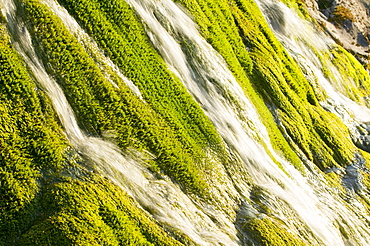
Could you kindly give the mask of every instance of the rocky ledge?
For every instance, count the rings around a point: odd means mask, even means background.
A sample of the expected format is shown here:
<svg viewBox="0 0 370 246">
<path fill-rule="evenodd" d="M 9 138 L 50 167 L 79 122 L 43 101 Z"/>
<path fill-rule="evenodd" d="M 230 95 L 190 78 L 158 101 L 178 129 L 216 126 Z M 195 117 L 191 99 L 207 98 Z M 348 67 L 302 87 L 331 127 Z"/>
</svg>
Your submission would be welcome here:
<svg viewBox="0 0 370 246">
<path fill-rule="evenodd" d="M 337 42 L 354 55 L 364 66 L 370 72 L 370 0 L 303 0 L 308 8 L 311 14 Z"/>
</svg>

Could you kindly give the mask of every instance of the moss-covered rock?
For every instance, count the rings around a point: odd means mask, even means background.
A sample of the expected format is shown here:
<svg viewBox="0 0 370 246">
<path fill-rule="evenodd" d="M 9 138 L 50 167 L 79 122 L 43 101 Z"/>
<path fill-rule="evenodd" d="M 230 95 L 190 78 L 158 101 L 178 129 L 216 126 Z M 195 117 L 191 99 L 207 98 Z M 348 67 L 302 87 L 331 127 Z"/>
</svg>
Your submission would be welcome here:
<svg viewBox="0 0 370 246">
<path fill-rule="evenodd" d="M 130 198 L 118 187 L 107 180 L 90 171 L 86 171 L 85 161 L 70 147 L 48 98 L 32 77 L 21 58 L 11 44 L 5 25 L 0 24 L 0 114 L 0 220 L 0 245 L 149 245 L 183 245 L 150 218 L 146 212 L 138 208 L 134 200 Z M 176 235 L 186 244 L 192 244 L 191 240 L 177 231 Z"/>
<path fill-rule="evenodd" d="M 151 171 L 167 175 L 195 200 L 212 203 L 206 198 L 215 198 L 206 179 L 233 179 L 233 172 L 227 177 L 211 177 L 219 174 L 210 170 L 216 161 L 234 167 L 227 169 L 237 172 L 239 166 L 232 162 L 224 143 L 211 122 L 177 77 L 172 73 L 150 42 L 143 24 L 132 8 L 124 0 L 58 0 L 97 43 L 99 47 L 139 89 L 143 98 L 138 98 L 112 68 L 97 65 L 97 57 L 81 43 L 47 5 L 37 0 L 17 0 L 17 18 L 21 18 L 30 32 L 37 53 L 47 70 L 61 86 L 77 117 L 79 127 L 88 134 L 115 142 L 123 152 L 132 149 L 152 156 L 147 162 Z M 6 27 L 6 19 L 1 15 L 0 25 L 0 245 L 191 245 L 196 244 L 180 231 L 158 223 L 119 187 L 93 172 L 89 162 L 78 154 L 68 140 L 49 99 L 11 43 Z M 324 110 L 320 103 L 327 97 L 317 85 L 306 79 L 302 70 L 275 37 L 254 1 L 248 0 L 176 0 L 192 15 L 205 39 L 222 55 L 247 96 L 254 104 L 268 132 L 273 148 L 304 173 L 305 169 L 297 153 L 302 154 L 324 171 L 333 167 L 344 167 L 354 162 L 358 150 L 352 142 L 348 129 L 337 116 Z M 328 54 L 318 53 L 326 76 L 337 82 L 336 88 L 359 104 L 370 105 L 366 100 L 370 87 L 370 78 L 349 53 L 335 46 Z M 269 207 L 262 203 L 255 206 L 262 217 L 248 218 L 237 227 L 250 238 L 250 242 L 259 245 L 305 245 L 302 239 L 273 216 Z M 301 11 L 308 20 L 304 5 L 300 1 L 286 0 L 287 4 Z M 329 68 L 328 57 L 344 77 L 337 80 Z M 340 176 L 333 173 L 326 175 L 333 186 L 340 186 Z M 358 198 L 370 212 L 368 194 L 357 192 Z M 369 177 L 366 167 L 362 171 L 364 187 L 369 190 Z M 339 229 L 346 238 L 347 230 L 339 225 Z M 369 155 L 363 152 L 364 160 L 370 161 Z"/>
<path fill-rule="evenodd" d="M 303 240 L 289 232 L 285 227 L 281 225 L 268 218 L 256 219 L 258 218 L 247 221 L 244 225 L 244 229 L 249 236 L 250 236 L 251 240 L 247 245 L 276 246 L 284 245 L 299 246 L 303 246 L 307 245 Z"/>
</svg>

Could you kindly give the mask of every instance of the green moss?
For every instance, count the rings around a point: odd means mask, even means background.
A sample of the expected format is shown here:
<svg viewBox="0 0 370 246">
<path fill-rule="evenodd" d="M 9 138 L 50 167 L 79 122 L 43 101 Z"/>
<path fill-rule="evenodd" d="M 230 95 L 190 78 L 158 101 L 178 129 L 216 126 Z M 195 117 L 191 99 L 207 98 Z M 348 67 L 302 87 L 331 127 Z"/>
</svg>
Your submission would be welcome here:
<svg viewBox="0 0 370 246">
<path fill-rule="evenodd" d="M 0 171 L 0 245 L 118 245 L 183 245 L 154 221 L 147 213 L 137 207 L 135 201 L 127 196 L 120 188 L 90 171 L 86 171 L 86 162 L 69 146 L 49 100 L 33 79 L 21 58 L 11 44 L 9 36 L 4 25 L 0 25 Z M 186 236 L 178 232 L 174 232 L 187 245 L 195 244 Z"/>
<path fill-rule="evenodd" d="M 345 192 L 345 189 L 342 184 L 340 175 L 333 172 L 331 172 L 326 174 L 325 173 L 325 177 L 328 182 L 329 186 L 333 188 L 339 189 L 341 192 Z"/>
<path fill-rule="evenodd" d="M 114 132 L 116 136 L 112 140 L 123 150 L 134 148 L 140 151 L 153 153 L 155 157 L 151 161 L 151 170 L 162 171 L 182 185 L 183 190 L 208 197 L 205 175 L 212 166 L 205 163 L 207 159 L 205 151 L 209 149 L 223 161 L 227 160 L 222 141 L 211 123 L 180 82 L 168 69 L 162 59 L 151 45 L 141 22 L 126 2 L 118 0 L 111 1 L 59 0 L 98 43 L 100 47 L 140 89 L 145 101 L 141 101 L 109 67 L 101 68 L 95 64 L 97 57 L 84 48 L 47 6 L 35 0 L 22 0 L 18 14 L 27 21 L 37 51 L 48 69 L 62 87 L 78 118 L 79 124 L 88 134 L 101 137 L 107 132 Z M 102 245 L 195 245 L 186 235 L 166 225 L 159 225 L 117 186 L 91 172 L 86 172 L 86 162 L 69 146 L 49 100 L 33 79 L 19 55 L 12 47 L 4 25 L 0 25 L 0 245 Z M 256 4 L 249 0 L 179 0 L 192 14 L 204 36 L 223 56 L 246 94 L 256 106 L 262 121 L 266 126 L 274 148 L 303 171 L 302 163 L 289 144 L 296 146 L 321 169 L 350 164 L 357 150 L 350 139 L 347 127 L 334 115 L 323 110 L 319 103 L 326 96 L 306 80 L 301 70 L 270 31 Z M 254 243 L 261 245 L 304 245 L 303 241 L 291 232 L 280 221 L 265 218 L 248 220 L 242 227 Z M 340 72 L 349 74 L 342 91 L 360 103 L 369 91 L 369 78 L 349 54 L 338 48 L 333 48 L 331 55 Z M 269 207 L 261 203 L 258 208 L 264 214 L 270 213 Z M 115 88 L 105 75 L 104 69 L 119 87 Z M 364 172 L 364 185 L 369 188 L 369 175 Z M 330 178 L 334 183 L 338 182 L 338 175 Z M 339 227 L 344 236 L 347 232 L 344 227 Z M 362 202 L 368 205 L 369 201 L 363 198 Z M 370 156 L 363 154 L 369 162 Z M 328 68 L 327 76 L 332 76 Z"/>
<path fill-rule="evenodd" d="M 359 61 L 348 52 L 341 47 L 337 45 L 333 45 L 328 52 L 319 51 L 314 49 L 314 47 L 309 47 L 315 51 L 316 56 L 320 59 L 321 69 L 324 75 L 331 83 L 336 90 L 349 98 L 359 104 L 369 106 L 369 101 L 367 98 L 369 94 L 370 82 L 370 77 L 368 71 L 366 71 Z"/>
<path fill-rule="evenodd" d="M 24 63 L 11 45 L 5 26 L 0 23 L 0 144 L 0 241 L 5 244 L 10 243 L 22 233 L 24 232 L 36 215 L 38 204 L 34 201 L 40 189 L 39 179 L 43 170 L 47 168 L 60 168 L 63 164 L 64 151 L 67 145 L 65 139 L 62 135 L 62 131 L 53 115 L 47 115 L 43 106 L 45 102 L 44 93 L 38 89 L 36 85 L 29 75 Z"/>
<path fill-rule="evenodd" d="M 240 3 L 233 1 L 204 1 L 178 0 L 178 2 L 185 6 L 194 17 L 199 27 L 202 34 L 206 39 L 224 58 L 229 66 L 235 77 L 242 87 L 245 93 L 250 99 L 258 110 L 261 120 L 266 127 L 273 147 L 280 153 L 293 163 L 299 169 L 303 172 L 302 164 L 298 156 L 294 153 L 281 132 L 277 126 L 273 116 L 266 105 L 261 95 L 253 82 L 254 78 L 250 76 L 253 69 L 253 65 L 252 60 L 248 51 L 250 47 L 247 43 L 243 31 L 244 27 L 250 31 L 252 35 L 258 35 L 259 23 L 264 21 L 263 17 L 254 2 L 247 6 L 251 13 L 242 12 L 239 7 Z M 244 18 L 240 16 L 248 16 L 256 19 L 252 21 L 247 21 L 242 24 L 238 22 L 238 17 Z"/>
<path fill-rule="evenodd" d="M 134 205 L 135 202 L 131 199 L 117 187 L 106 180 L 94 175 L 89 174 L 90 178 L 86 180 L 72 180 L 69 182 L 58 182 L 46 186 L 42 192 L 43 198 L 42 202 L 43 213 L 39 218 L 26 233 L 22 235 L 18 242 L 18 245 L 46 245 L 49 243 L 58 242 L 58 245 L 169 245 L 183 245 L 169 236 L 166 232 Z"/>
<path fill-rule="evenodd" d="M 316 88 L 306 80 L 301 70 L 295 62 L 276 39 L 261 17 L 257 17 L 257 12 L 252 10 L 247 1 L 238 1 L 240 8 L 236 19 L 245 37 L 245 42 L 250 50 L 250 55 L 254 62 L 254 70 L 252 76 L 254 82 L 257 90 L 264 98 L 266 103 L 271 104 L 275 110 L 276 114 L 281 121 L 283 127 L 294 142 L 304 152 L 307 157 L 313 161 L 322 169 L 338 165 L 348 165 L 353 160 L 356 149 L 349 136 L 348 131 L 344 125 L 340 123 L 339 118 L 323 110 L 318 102 L 321 98 L 321 94 L 314 91 Z M 340 149 L 337 151 L 332 141 L 336 142 Z"/>
<path fill-rule="evenodd" d="M 290 232 L 282 225 L 272 220 L 267 218 L 259 219 L 256 218 L 248 221 L 244 224 L 244 228 L 243 228 L 252 240 L 253 244 L 250 241 L 250 245 L 273 246 L 289 245 L 294 246 L 302 246 L 307 245 L 298 237 Z"/>
<path fill-rule="evenodd" d="M 370 153 L 362 150 L 359 150 L 360 155 L 364 158 L 365 162 L 364 168 L 361 172 L 362 176 L 363 174 L 363 179 L 360 181 L 362 181 L 364 186 L 363 189 L 363 190 L 366 195 L 367 196 L 364 196 L 368 198 L 364 199 L 367 205 L 366 206 L 369 213 L 370 213 L 370 201 L 369 197 L 370 187 L 370 172 L 368 171 L 370 168 Z"/>
<path fill-rule="evenodd" d="M 353 160 L 355 148 L 351 142 L 349 135 L 341 137 L 339 141 L 333 137 L 343 132 L 349 133 L 343 124 L 336 125 L 339 120 L 334 116 L 324 111 L 317 102 L 325 97 L 316 84 L 310 84 L 303 75 L 301 70 L 296 63 L 287 53 L 271 32 L 257 6 L 252 2 L 240 0 L 242 1 L 229 1 L 230 10 L 221 15 L 215 9 L 224 7 L 224 2 L 210 4 L 206 1 L 198 1 L 197 4 L 190 1 L 178 1 L 186 6 L 193 15 L 206 39 L 222 54 L 241 85 L 260 113 L 261 119 L 267 128 L 274 148 L 284 153 L 287 158 L 293 162 L 298 169 L 303 170 L 301 163 L 283 137 L 282 132 L 289 135 L 286 139 L 291 139 L 302 151 L 322 169 L 337 165 L 347 165 Z M 248 56 L 253 60 L 253 66 L 244 67 L 243 63 L 237 60 L 237 55 L 232 60 L 233 50 L 224 42 L 232 47 L 236 47 L 235 43 L 231 43 L 227 37 L 237 33 L 241 39 L 234 39 L 246 47 L 249 51 Z M 215 21 L 213 19 L 222 20 L 219 30 L 214 30 Z M 225 36 L 221 46 L 210 30 L 214 31 L 219 39 Z M 332 138 L 340 148 L 339 152 L 333 149 Z M 277 121 L 282 123 L 279 130 L 276 125 Z M 235 19 L 233 23 L 227 22 L 231 18 Z M 267 104 L 275 117 L 268 111 Z M 227 33 L 221 30 L 228 29 Z M 324 129 L 329 125 L 329 130 Z"/>
<path fill-rule="evenodd" d="M 239 1 L 228 1 L 231 12 L 227 11 L 222 15 L 213 10 L 225 5 L 223 1 L 211 4 L 205 1 L 201 1 L 196 4 L 190 1 L 178 1 L 185 5 L 193 15 L 206 39 L 222 54 L 241 85 L 260 113 L 263 122 L 267 128 L 274 148 L 281 151 L 295 164 L 297 168 L 303 170 L 298 159 L 284 138 L 282 140 L 282 133 L 288 134 L 287 138 L 293 141 L 309 159 L 313 161 L 323 170 L 332 166 L 349 164 L 353 159 L 356 148 L 351 141 L 348 131 L 337 117 L 323 110 L 318 102 L 326 97 L 316 84 L 308 82 L 302 71 L 277 40 L 267 25 L 257 6 L 249 1 L 241 0 Z M 217 42 L 210 31 L 216 23 L 212 19 L 225 19 L 217 32 L 217 38 L 235 34 L 235 29 L 241 40 L 233 39 L 241 42 L 249 51 L 248 55 L 252 60 L 254 66 L 243 67 L 243 64 L 236 59 L 230 59 L 234 52 L 223 41 L 222 46 Z M 279 130 L 275 122 L 282 123 Z M 231 18 L 235 19 L 233 23 L 227 22 Z M 275 117 L 268 111 L 267 104 Z M 236 44 L 229 42 L 232 48 Z M 228 28 L 228 33 L 221 31 Z"/>
<path fill-rule="evenodd" d="M 370 87 L 370 78 L 369 74 L 357 60 L 349 53 L 340 46 L 333 46 L 331 50 L 329 55 L 332 63 L 341 75 L 340 78 L 336 77 L 331 77 L 336 89 L 357 103 L 369 106 L 369 102 L 364 98 L 369 95 Z"/>
<path fill-rule="evenodd" d="M 200 108 L 189 94 L 181 83 L 168 69 L 162 58 L 160 57 L 150 43 L 143 26 L 133 11 L 125 1 L 82 1 L 78 2 L 65 0 L 67 1 L 60 1 L 83 25 L 88 31 L 91 36 L 93 36 L 100 46 L 122 70 L 126 76 L 134 82 L 139 88 L 145 100 L 149 102 L 153 108 L 160 114 L 179 132 L 183 134 L 189 134 L 198 145 L 204 146 L 206 142 L 216 144 L 221 141 L 210 123 L 205 117 Z M 98 25 L 98 23 L 104 23 L 104 25 Z"/>
<path fill-rule="evenodd" d="M 91 134 L 99 136 L 108 131 L 114 131 L 117 135 L 115 140 L 122 149 L 132 148 L 148 150 L 156 156 L 151 169 L 156 170 L 160 167 L 163 171 L 181 184 L 185 190 L 204 195 L 208 191 L 202 171 L 196 165 L 206 157 L 204 149 L 208 147 L 213 148 L 221 155 L 225 153 L 221 144 L 221 140 L 213 126 L 180 82 L 167 68 L 164 62 L 156 52 L 149 44 L 143 27 L 127 3 L 120 1 L 115 2 L 71 1 L 61 1 L 79 20 L 96 40 L 101 47 L 122 70 L 126 76 L 138 86 L 146 102 L 139 99 L 118 76 L 111 72 L 110 77 L 121 87 L 115 88 L 83 47 L 54 14 L 47 7 L 37 1 L 25 0 L 23 5 L 26 18 L 30 24 L 32 36 L 37 40 L 36 45 L 49 73 L 53 74 L 63 89 L 78 118 L 80 125 Z M 111 8 L 123 10 L 124 15 L 115 16 Z M 131 26 L 127 30 L 123 26 Z"/>
</svg>

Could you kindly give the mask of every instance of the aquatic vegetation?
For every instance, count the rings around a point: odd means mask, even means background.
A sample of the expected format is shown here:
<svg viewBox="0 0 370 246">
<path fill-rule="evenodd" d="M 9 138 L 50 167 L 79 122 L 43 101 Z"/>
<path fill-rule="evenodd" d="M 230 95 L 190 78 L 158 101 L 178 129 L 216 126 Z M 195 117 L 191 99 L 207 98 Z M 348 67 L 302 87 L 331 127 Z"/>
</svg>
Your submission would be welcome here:
<svg viewBox="0 0 370 246">
<path fill-rule="evenodd" d="M 330 96 L 320 79 L 327 79 L 336 91 L 359 105 L 369 106 L 370 77 L 357 60 L 348 52 L 337 45 L 318 47 L 308 41 L 299 43 L 308 48 L 323 76 L 319 79 L 279 37 L 285 35 L 290 21 L 277 1 L 264 9 L 251 0 L 188 0 L 139 2 L 146 12 L 140 13 L 136 1 L 112 0 L 7 0 L 0 7 L 5 15 L 0 17 L 0 245 L 47 245 L 55 242 L 59 245 L 159 245 L 245 244 L 267 245 L 366 244 L 370 233 L 365 218 L 369 213 L 369 154 L 357 148 L 353 142 L 348 123 L 329 107 L 345 107 L 334 101 L 329 106 Z M 297 16 L 311 22 L 303 2 L 286 0 L 285 4 L 299 12 Z M 186 17 L 188 27 L 172 16 L 164 16 L 164 8 Z M 144 17 L 145 13 L 154 18 L 162 29 L 157 33 Z M 347 188 L 345 179 L 350 179 L 354 171 L 359 190 Z M 185 66 L 183 71 L 168 60 L 176 58 L 174 50 Z M 351 19 L 343 9 L 336 9 L 338 20 Z M 161 34 L 174 42 L 173 48 L 155 43 L 171 41 L 157 38 Z M 66 111 L 56 105 L 59 98 Z M 188 29 L 190 34 L 183 35 L 181 28 Z M 188 71 L 191 83 L 183 78 Z M 75 21 L 76 31 L 68 21 Z"/>
</svg>

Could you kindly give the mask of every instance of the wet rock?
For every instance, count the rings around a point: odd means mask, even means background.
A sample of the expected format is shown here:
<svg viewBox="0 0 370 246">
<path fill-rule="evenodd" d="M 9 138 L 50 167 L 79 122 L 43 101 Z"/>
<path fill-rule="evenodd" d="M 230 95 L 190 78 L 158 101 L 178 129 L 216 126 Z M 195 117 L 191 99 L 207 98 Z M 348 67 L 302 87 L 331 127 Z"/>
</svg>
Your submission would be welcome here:
<svg viewBox="0 0 370 246">
<path fill-rule="evenodd" d="M 343 185 L 348 189 L 351 190 L 356 191 L 360 191 L 363 187 L 362 180 L 363 178 L 361 172 L 358 170 L 360 170 L 360 166 L 358 165 L 350 165 L 352 166 L 347 166 L 345 169 L 345 173 L 342 178 Z"/>
<path fill-rule="evenodd" d="M 357 40 L 358 44 L 364 47 L 367 47 L 369 44 L 368 39 L 367 41 L 363 33 L 359 32 L 357 35 Z"/>
<path fill-rule="evenodd" d="M 370 153 L 370 125 L 362 123 L 363 124 L 358 124 L 352 132 L 352 138 L 355 145 L 359 148 Z"/>
<path fill-rule="evenodd" d="M 326 173 L 334 173 L 338 175 L 343 175 L 345 172 L 343 168 L 339 167 L 331 167 L 333 168 L 329 168 L 324 171 Z"/>
<path fill-rule="evenodd" d="M 368 135 L 359 135 L 355 140 L 355 145 L 359 148 L 365 151 L 370 152 L 370 136 Z"/>
<path fill-rule="evenodd" d="M 344 174 L 342 177 L 342 180 L 343 186 L 352 191 L 358 192 L 364 188 L 364 186 L 362 182 L 363 178 L 361 171 L 367 171 L 365 166 L 364 165 L 366 161 L 362 156 L 362 155 L 358 153 L 355 155 L 355 159 L 353 165 L 348 165 L 350 166 L 345 167 Z"/>
</svg>

